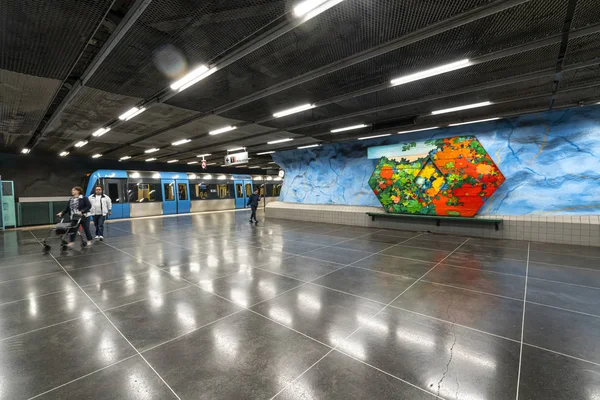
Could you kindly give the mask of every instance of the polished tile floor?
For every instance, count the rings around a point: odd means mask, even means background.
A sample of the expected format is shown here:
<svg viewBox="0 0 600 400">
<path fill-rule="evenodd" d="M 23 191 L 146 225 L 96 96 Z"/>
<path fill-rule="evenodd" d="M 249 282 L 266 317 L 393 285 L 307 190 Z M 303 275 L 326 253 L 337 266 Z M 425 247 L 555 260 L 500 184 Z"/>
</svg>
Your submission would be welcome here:
<svg viewBox="0 0 600 400">
<path fill-rule="evenodd" d="M 47 230 L 12 231 L 0 234 L 0 399 L 407 399 L 544 399 L 600 400 L 600 248 L 590 248 L 438 235 L 267 219 L 258 226 L 248 224 L 246 211 L 209 214 L 115 222 L 107 225 L 107 242 L 61 254 L 56 245 L 50 255 L 43 255 L 38 241 Z"/>
</svg>

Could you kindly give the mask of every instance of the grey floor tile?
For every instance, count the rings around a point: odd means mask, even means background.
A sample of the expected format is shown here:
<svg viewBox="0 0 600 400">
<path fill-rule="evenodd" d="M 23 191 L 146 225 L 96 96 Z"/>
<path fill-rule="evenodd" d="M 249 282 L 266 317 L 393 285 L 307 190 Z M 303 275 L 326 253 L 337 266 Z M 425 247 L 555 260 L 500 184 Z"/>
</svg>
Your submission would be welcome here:
<svg viewBox="0 0 600 400">
<path fill-rule="evenodd" d="M 67 271 L 79 285 L 83 286 L 95 284 L 115 279 L 120 279 L 137 274 L 151 271 L 158 269 L 142 262 L 134 260 L 129 260 L 121 262 L 114 262 L 109 264 L 99 265 L 87 268 L 83 268 Z"/>
<path fill-rule="evenodd" d="M 63 267 L 68 271 L 94 266 L 120 262 L 123 263 L 139 262 L 135 258 L 116 250 L 110 252 L 106 252 L 99 254 L 85 255 L 60 259 L 58 260 Z"/>
<path fill-rule="evenodd" d="M 41 251 L 40 254 L 34 254 L 21 256 L 11 257 L 4 258 L 0 259 L 0 270 L 6 267 L 18 266 L 19 265 L 24 265 L 46 261 L 54 261 L 50 255 L 41 254 Z"/>
<path fill-rule="evenodd" d="M 527 300 L 543 304 L 596 315 L 600 317 L 600 289 L 590 288 L 558 283 L 543 281 L 535 279 L 529 279 L 527 287 Z"/>
<path fill-rule="evenodd" d="M 431 319 L 393 308 L 388 308 L 365 325 L 338 348 L 341 352 L 349 354 L 382 370 L 444 398 L 500 399 L 515 400 L 516 392 L 520 345 L 521 344 L 444 322 Z"/>
<path fill-rule="evenodd" d="M 595 270 L 567 267 L 558 265 L 535 263 L 530 261 L 528 275 L 530 277 L 580 285 L 595 287 L 600 288 L 600 271 Z"/>
<path fill-rule="evenodd" d="M 8 302 L 30 298 L 60 291 L 74 289 L 75 285 L 68 275 L 61 270 L 53 274 L 39 276 L 6 282 L 0 284 L 0 304 Z"/>
<path fill-rule="evenodd" d="M 280 274 L 304 281 L 309 281 L 334 271 L 342 267 L 341 265 L 322 260 L 299 256 L 295 256 L 287 258 L 274 260 L 265 265 L 261 265 L 260 268 L 274 273 Z"/>
<path fill-rule="evenodd" d="M 525 276 L 526 272 L 527 262 L 525 261 L 509 259 L 488 254 L 478 253 L 464 253 L 457 251 L 444 260 L 443 264 L 453 265 L 462 267 L 466 267 L 481 270 L 488 270 L 493 272 L 497 272 L 516 275 Z"/>
<path fill-rule="evenodd" d="M 426 249 L 404 246 L 406 245 L 399 245 L 383 251 L 381 254 L 389 255 L 419 260 L 432 262 L 436 263 L 440 262 L 446 258 L 451 252 L 450 251 L 438 250 Z"/>
<path fill-rule="evenodd" d="M 437 264 L 430 262 L 417 260 L 397 257 L 380 254 L 375 254 L 365 259 L 355 263 L 352 266 L 383 272 L 415 278 L 420 278 Z"/>
<path fill-rule="evenodd" d="M 530 262 L 545 263 L 584 268 L 592 269 L 600 271 L 600 258 L 579 256 L 571 254 L 562 254 L 532 251 L 530 253 Z"/>
<path fill-rule="evenodd" d="M 11 399 L 26 399 L 51 389 L 135 354 L 136 353 L 101 314 L 95 315 L 58 325 L 0 342 L 0 382 L 2 382 L 2 398 Z"/>
<path fill-rule="evenodd" d="M 444 240 L 425 236 L 420 236 L 420 237 L 412 239 L 404 243 L 403 242 L 403 246 L 408 246 L 413 247 L 430 249 L 435 250 L 441 250 L 450 252 L 456 249 L 460 246 L 462 242 L 460 243 L 449 242 Z"/>
<path fill-rule="evenodd" d="M 165 268 L 163 270 L 176 278 L 180 278 L 196 284 L 226 276 L 236 272 L 241 272 L 250 268 L 250 264 L 245 264 L 214 257 L 209 257 L 209 258 Z"/>
<path fill-rule="evenodd" d="M 365 258 L 369 256 L 374 253 L 369 252 L 329 247 L 308 252 L 303 254 L 303 256 L 315 258 L 335 263 L 342 265 L 346 265 L 351 264 Z"/>
<path fill-rule="evenodd" d="M 19 279 L 54 273 L 64 271 L 53 259 L 45 261 L 35 262 L 27 264 L 17 265 L 9 267 L 4 267 L 0 268 L 0 282 L 4 282 Z"/>
<path fill-rule="evenodd" d="M 342 242 L 333 246 L 332 248 L 339 248 L 356 250 L 374 253 L 381 251 L 393 246 L 393 244 L 368 240 L 358 239 L 355 239 L 344 242 Z"/>
<path fill-rule="evenodd" d="M 143 354 L 171 387 L 184 399 L 218 399 L 269 398 L 273 396 L 329 351 L 327 347 L 288 329 L 248 311 L 243 311 Z"/>
<path fill-rule="evenodd" d="M 598 340 L 598 332 L 600 332 L 600 318 L 533 304 L 527 302 L 525 315 L 524 336 L 523 342 L 561 353 L 600 364 L 600 340 Z"/>
</svg>

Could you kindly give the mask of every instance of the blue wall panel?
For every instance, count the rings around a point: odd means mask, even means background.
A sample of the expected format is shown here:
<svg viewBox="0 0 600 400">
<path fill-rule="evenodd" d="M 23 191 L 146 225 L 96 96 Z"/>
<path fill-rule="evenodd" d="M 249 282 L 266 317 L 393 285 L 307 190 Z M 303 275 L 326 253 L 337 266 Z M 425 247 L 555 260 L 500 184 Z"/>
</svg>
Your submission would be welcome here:
<svg viewBox="0 0 600 400">
<path fill-rule="evenodd" d="M 587 215 L 600 214 L 600 105 L 581 108 L 526 115 L 514 118 L 433 130 L 364 141 L 322 146 L 318 148 L 273 153 L 273 159 L 285 170 L 286 175 L 279 201 L 312 204 L 333 204 L 375 206 L 380 205 L 367 183 L 377 161 L 367 159 L 367 148 L 373 146 L 402 143 L 433 138 L 475 134 L 507 179 L 504 183 L 480 210 L 479 215 Z"/>
</svg>

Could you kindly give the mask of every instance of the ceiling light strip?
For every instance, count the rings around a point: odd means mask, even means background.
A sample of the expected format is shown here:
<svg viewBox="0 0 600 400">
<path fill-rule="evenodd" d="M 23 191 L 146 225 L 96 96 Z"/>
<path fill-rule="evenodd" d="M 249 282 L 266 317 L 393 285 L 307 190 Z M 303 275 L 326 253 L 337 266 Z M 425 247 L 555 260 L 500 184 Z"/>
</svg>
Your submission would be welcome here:
<svg viewBox="0 0 600 400">
<path fill-rule="evenodd" d="M 401 131 L 397 133 L 400 134 L 404 134 L 408 133 L 424 131 L 428 130 L 435 129 L 439 128 L 439 126 L 435 126 L 433 127 L 423 128 L 411 130 Z"/>
<path fill-rule="evenodd" d="M 289 115 L 297 113 L 311 109 L 317 107 L 313 104 L 306 104 L 299 106 L 288 109 L 274 113 L 273 116 L 275 118 L 280 118 Z"/>
<path fill-rule="evenodd" d="M 226 126 L 228 127 L 224 127 L 211 131 L 209 131 L 209 135 L 216 135 L 227 132 L 237 129 L 237 127 L 235 126 Z"/>
<path fill-rule="evenodd" d="M 360 129 L 370 126 L 366 124 L 358 124 L 360 125 L 355 125 L 342 128 L 334 129 L 329 132 L 334 133 L 335 133 L 347 131 L 352 130 Z"/>
<path fill-rule="evenodd" d="M 282 143 L 291 141 L 295 140 L 292 138 L 284 138 L 286 139 L 281 139 L 268 142 L 267 141 L 267 145 L 270 145 Z"/>
<path fill-rule="evenodd" d="M 361 137 L 357 139 L 359 140 L 366 140 L 371 139 L 384 137 L 391 136 L 391 134 L 382 134 L 380 135 L 371 136 L 365 137 Z"/>
<path fill-rule="evenodd" d="M 144 107 L 138 108 L 139 107 L 134 107 L 129 110 L 123 114 L 118 117 L 119 119 L 123 121 L 127 121 L 131 119 L 140 114 L 146 110 Z"/>
<path fill-rule="evenodd" d="M 447 126 L 458 126 L 462 125 L 473 124 L 477 123 L 490 121 L 502 119 L 499 117 L 492 117 L 494 118 L 490 118 L 484 119 L 471 121 L 458 123 L 450 124 Z"/>
<path fill-rule="evenodd" d="M 437 75 L 453 71 L 459 69 L 467 67 L 474 64 L 468 59 L 464 59 L 459 61 L 447 64 L 401 77 L 391 80 L 392 86 L 396 86 L 423 79 Z"/>
<path fill-rule="evenodd" d="M 489 101 L 484 101 L 486 102 L 482 102 L 476 103 L 460 106 L 444 109 L 434 111 L 430 114 L 435 115 L 436 115 L 453 112 L 464 110 L 481 107 L 488 106 L 492 104 L 494 104 L 493 103 Z"/>
</svg>

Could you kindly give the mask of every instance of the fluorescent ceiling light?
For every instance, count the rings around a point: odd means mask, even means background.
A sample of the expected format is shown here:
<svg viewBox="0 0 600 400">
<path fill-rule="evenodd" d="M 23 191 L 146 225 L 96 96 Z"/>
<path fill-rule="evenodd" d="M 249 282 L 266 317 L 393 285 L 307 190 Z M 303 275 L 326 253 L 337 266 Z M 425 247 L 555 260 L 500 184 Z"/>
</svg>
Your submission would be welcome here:
<svg viewBox="0 0 600 400">
<path fill-rule="evenodd" d="M 282 143 L 291 141 L 295 140 L 292 138 L 284 138 L 286 139 L 281 139 L 273 141 L 267 142 L 268 145 L 270 145 Z"/>
<path fill-rule="evenodd" d="M 154 173 L 152 177 L 156 179 L 160 178 L 161 177 L 160 173 Z"/>
<path fill-rule="evenodd" d="M 253 179 L 256 180 L 262 180 L 264 179 L 260 176 L 254 176 Z"/>
<path fill-rule="evenodd" d="M 95 154 L 91 157 L 94 158 L 98 158 L 102 157 L 102 154 L 96 153 L 98 154 Z"/>
<path fill-rule="evenodd" d="M 478 120 L 465 122 L 459 123 L 450 124 L 447 126 L 458 126 L 462 125 L 471 124 L 489 121 L 498 120 L 501 118 L 499 117 L 496 117 L 492 118 Z"/>
<path fill-rule="evenodd" d="M 250 166 L 247 168 L 251 169 L 262 168 L 259 166 Z"/>
<path fill-rule="evenodd" d="M 140 177 L 140 173 L 139 172 L 135 172 L 130 176 L 133 178 L 138 178 Z"/>
<path fill-rule="evenodd" d="M 210 174 L 204 174 L 203 178 L 206 179 L 212 179 L 212 175 Z"/>
<path fill-rule="evenodd" d="M 190 174 L 189 177 L 189 179 L 195 179 L 197 178 L 196 174 Z"/>
<path fill-rule="evenodd" d="M 358 140 L 364 140 L 377 138 L 390 136 L 392 134 L 384 134 L 380 135 L 376 135 L 374 136 L 362 137 L 358 138 Z"/>
<path fill-rule="evenodd" d="M 172 143 L 173 146 L 176 146 L 184 144 L 191 142 L 191 139 L 183 139 Z"/>
<path fill-rule="evenodd" d="M 187 163 L 189 165 L 197 164 L 199 162 L 197 161 L 192 161 Z"/>
<path fill-rule="evenodd" d="M 305 104 L 300 106 L 299 106 L 285 110 L 278 112 L 274 113 L 273 116 L 274 118 L 278 118 L 304 111 L 310 109 L 315 108 L 316 106 L 312 104 Z"/>
<path fill-rule="evenodd" d="M 434 111 L 430 114 L 435 115 L 447 113 L 458 111 L 475 108 L 491 105 L 493 103 L 489 101 L 484 101 L 486 102 L 482 102 L 465 105 L 439 110 Z"/>
<path fill-rule="evenodd" d="M 402 131 L 398 132 L 398 134 L 402 134 L 414 132 L 424 131 L 434 129 L 440 128 L 438 126 L 434 126 L 434 127 L 423 128 L 411 130 Z"/>
<path fill-rule="evenodd" d="M 156 152 L 160 150 L 159 148 L 152 148 L 144 151 L 146 152 L 144 153 L 148 154 Z"/>
<path fill-rule="evenodd" d="M 368 126 L 367 124 L 358 124 L 360 125 L 356 125 L 340 128 L 331 130 L 330 132 L 332 133 L 336 133 L 346 131 L 364 128 Z"/>
<path fill-rule="evenodd" d="M 212 163 L 208 163 L 205 165 L 209 166 L 211 165 L 215 165 L 218 163 L 214 162 Z"/>
<path fill-rule="evenodd" d="M 235 148 L 226 150 L 229 152 L 234 152 L 242 150 L 245 150 L 245 148 L 241 147 L 239 148 Z"/>
<path fill-rule="evenodd" d="M 226 178 L 226 176 L 222 175 L 221 175 L 216 178 L 219 180 L 225 180 Z"/>
<path fill-rule="evenodd" d="M 237 127 L 233 126 L 228 126 L 221 128 L 211 131 L 209 131 L 209 135 L 216 135 L 227 132 L 237 129 Z"/>
<path fill-rule="evenodd" d="M 66 151 L 64 151 L 60 153 L 59 156 L 64 157 L 68 155 L 70 153 Z"/>
<path fill-rule="evenodd" d="M 310 19 L 332 7 L 340 3 L 345 0 L 305 0 L 300 3 L 294 7 L 293 11 L 295 17 L 299 18 L 303 18 L 303 21 L 306 21 Z"/>
<path fill-rule="evenodd" d="M 88 141 L 83 140 L 78 142 L 75 145 L 75 147 L 80 148 L 86 145 L 87 143 L 88 145 Z"/>
<path fill-rule="evenodd" d="M 272 181 L 273 179 L 273 177 L 269 176 L 265 179 L 268 181 Z"/>
<path fill-rule="evenodd" d="M 256 153 L 256 155 L 263 155 L 272 154 L 276 152 L 274 151 L 265 151 L 267 152 Z"/>
<path fill-rule="evenodd" d="M 276 162 L 272 161 L 274 162 L 268 162 L 268 164 L 276 164 Z"/>
<path fill-rule="evenodd" d="M 207 157 L 213 155 L 208 153 L 206 154 L 197 155 L 197 157 Z"/>
<path fill-rule="evenodd" d="M 120 158 L 119 161 L 126 160 L 130 159 L 132 157 L 130 156 L 124 156 Z"/>
<path fill-rule="evenodd" d="M 99 129 L 92 134 L 92 136 L 97 137 L 99 137 L 110 131 L 112 129 L 109 127 L 104 127 Z"/>
<path fill-rule="evenodd" d="M 176 160 L 170 160 L 166 162 L 168 163 L 175 163 L 179 161 L 180 160 L 178 160 L 174 159 Z"/>
<path fill-rule="evenodd" d="M 180 92 L 186 89 L 216 72 L 218 67 L 214 67 L 210 69 L 206 65 L 202 65 L 197 68 L 191 71 L 182 78 L 175 82 L 170 86 L 172 90 L 177 90 Z"/>
<path fill-rule="evenodd" d="M 129 110 L 120 116 L 119 117 L 120 121 L 121 120 L 127 121 L 140 114 L 146 110 L 144 107 L 138 108 L 139 107 L 134 107 Z"/>
<path fill-rule="evenodd" d="M 157 158 L 149 158 L 144 161 L 148 162 L 155 161 Z"/>
<path fill-rule="evenodd" d="M 319 144 L 314 144 L 310 145 L 307 145 L 298 147 L 298 149 L 302 149 L 318 147 L 322 145 Z"/>
<path fill-rule="evenodd" d="M 391 84 L 394 86 L 403 84 L 423 79 L 448 72 L 467 67 L 473 64 L 469 59 L 464 59 L 459 61 L 447 64 L 412 74 L 397 78 L 391 80 Z"/>
<path fill-rule="evenodd" d="M 30 151 L 31 150 L 27 148 L 23 148 L 21 151 L 21 153 L 26 154 L 28 154 Z"/>
</svg>

